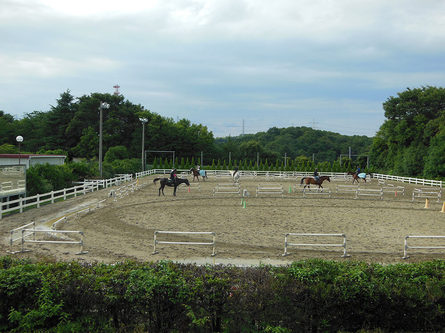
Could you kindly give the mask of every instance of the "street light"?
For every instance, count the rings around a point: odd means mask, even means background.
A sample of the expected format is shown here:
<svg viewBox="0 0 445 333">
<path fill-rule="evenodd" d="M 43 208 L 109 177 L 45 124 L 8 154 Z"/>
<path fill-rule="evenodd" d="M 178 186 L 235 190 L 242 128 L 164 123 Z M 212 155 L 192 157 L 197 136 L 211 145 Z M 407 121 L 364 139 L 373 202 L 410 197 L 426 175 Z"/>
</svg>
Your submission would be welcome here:
<svg viewBox="0 0 445 333">
<path fill-rule="evenodd" d="M 141 155 L 142 167 L 142 171 L 145 171 L 144 164 L 144 147 L 145 129 L 145 125 L 148 121 L 148 119 L 146 118 L 139 118 L 139 119 L 142 123 L 142 151 Z"/>
<path fill-rule="evenodd" d="M 99 111 L 100 109 L 100 127 L 99 132 L 100 130 L 99 137 L 100 135 L 99 142 L 99 165 L 100 177 L 103 178 L 102 165 L 102 130 L 103 114 L 103 110 L 105 109 L 109 109 L 110 105 L 108 103 L 104 102 L 100 102 Z"/>
<path fill-rule="evenodd" d="M 16 137 L 16 141 L 18 142 L 19 146 L 19 165 L 21 165 L 21 144 L 23 141 L 23 137 L 19 135 L 19 136 Z"/>
</svg>

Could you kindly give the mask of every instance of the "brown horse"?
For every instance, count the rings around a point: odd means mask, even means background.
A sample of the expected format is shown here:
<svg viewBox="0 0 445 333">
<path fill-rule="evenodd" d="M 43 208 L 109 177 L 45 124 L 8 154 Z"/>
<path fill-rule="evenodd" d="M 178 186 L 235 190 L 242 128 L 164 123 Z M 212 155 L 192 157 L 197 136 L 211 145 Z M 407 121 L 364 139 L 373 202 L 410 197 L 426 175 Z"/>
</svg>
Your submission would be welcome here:
<svg viewBox="0 0 445 333">
<path fill-rule="evenodd" d="M 192 167 L 189 171 L 189 173 L 193 173 L 193 181 L 194 181 L 196 177 L 199 183 L 199 176 L 201 176 L 204 182 L 207 177 L 206 172 L 205 170 L 198 170 Z"/>
<path fill-rule="evenodd" d="M 326 180 L 330 182 L 330 176 L 320 176 L 318 180 L 312 177 L 304 177 L 301 179 L 300 186 L 305 182 L 304 190 L 305 189 L 307 185 L 310 189 L 310 185 L 313 184 L 320 186 L 319 187 L 319 188 L 323 188 L 321 184 Z"/>
<path fill-rule="evenodd" d="M 355 182 L 359 183 L 359 180 L 362 179 L 366 184 L 366 173 L 359 173 L 359 174 L 356 172 L 348 172 L 347 175 L 351 175 L 353 179 L 353 185 Z"/>
</svg>

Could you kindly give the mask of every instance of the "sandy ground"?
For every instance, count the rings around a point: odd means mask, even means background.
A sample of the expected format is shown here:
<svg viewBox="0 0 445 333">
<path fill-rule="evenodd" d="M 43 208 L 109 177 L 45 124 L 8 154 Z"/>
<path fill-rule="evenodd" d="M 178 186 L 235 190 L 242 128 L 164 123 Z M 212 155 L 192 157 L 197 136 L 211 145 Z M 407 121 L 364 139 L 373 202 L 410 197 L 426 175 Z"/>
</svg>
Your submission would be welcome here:
<svg viewBox="0 0 445 333">
<path fill-rule="evenodd" d="M 240 178 L 241 193 L 245 189 L 251 194 L 242 205 L 242 196 L 231 194 L 212 194 L 218 184 L 231 182 L 230 178 L 210 178 L 206 181 L 193 182 L 190 175 L 191 188 L 180 187 L 175 198 L 172 188 L 165 188 L 165 196 L 158 196 L 159 184 L 153 185 L 153 176 L 140 179 L 137 189 L 121 197 L 110 197 L 110 191 L 118 188 L 106 189 L 22 213 L 4 217 L 0 222 L 0 231 L 3 236 L 0 243 L 0 254 L 5 256 L 10 249 L 10 230 L 35 220 L 38 229 L 48 229 L 59 218 L 67 215 L 67 220 L 57 224 L 57 229 L 82 231 L 84 235 L 84 250 L 89 253 L 79 255 L 80 246 L 76 244 L 25 243 L 24 248 L 32 251 L 13 255 L 17 257 L 32 257 L 50 261 L 69 260 L 111 263 L 128 259 L 139 261 L 156 261 L 165 259 L 186 262 L 245 265 L 268 264 L 287 264 L 293 261 L 310 258 L 318 258 L 338 260 L 356 260 L 381 263 L 412 262 L 445 257 L 445 250 L 409 249 L 410 259 L 402 259 L 405 235 L 445 235 L 445 213 L 441 212 L 443 201 L 429 200 L 429 208 L 425 208 L 425 199 L 410 200 L 413 189 L 421 186 L 391 182 L 396 186 L 403 186 L 406 194 L 385 193 L 383 200 L 373 196 L 366 196 L 355 199 L 352 193 L 336 193 L 337 185 L 351 185 L 350 181 L 334 181 L 324 184 L 326 193 L 331 190 L 331 196 L 314 194 L 304 197 L 295 179 Z M 343 246 L 288 246 L 288 256 L 283 256 L 285 233 L 304 233 L 345 234 L 347 243 L 346 249 L 349 257 L 343 258 Z M 154 231 L 216 232 L 215 256 L 211 256 L 213 247 L 209 245 L 175 244 L 156 244 L 158 254 L 154 254 Z M 289 244 L 309 244 L 318 243 L 342 245 L 343 237 L 304 237 L 290 236 Z M 173 241 L 207 243 L 212 242 L 212 235 L 174 235 L 158 234 L 157 239 L 161 241 Z M 256 197 L 256 190 L 259 184 L 272 184 L 283 187 L 284 195 L 264 195 Z M 445 239 L 409 239 L 409 246 L 444 246 Z M 78 240 L 74 234 L 57 234 L 39 233 L 37 239 L 48 240 Z M 380 186 L 375 179 L 359 187 L 376 190 Z M 20 240 L 13 243 L 12 251 L 21 250 Z M 90 207 L 88 212 L 75 213 Z"/>
</svg>

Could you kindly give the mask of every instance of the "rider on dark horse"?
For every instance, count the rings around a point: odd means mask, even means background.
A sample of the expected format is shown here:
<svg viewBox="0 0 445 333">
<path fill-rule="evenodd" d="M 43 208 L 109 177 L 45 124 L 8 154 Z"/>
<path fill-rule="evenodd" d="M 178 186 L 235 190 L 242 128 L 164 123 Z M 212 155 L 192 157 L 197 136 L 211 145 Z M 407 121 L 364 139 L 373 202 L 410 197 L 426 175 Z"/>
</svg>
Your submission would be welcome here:
<svg viewBox="0 0 445 333">
<path fill-rule="evenodd" d="M 316 168 L 314 171 L 314 172 L 313 176 L 316 182 L 318 183 L 320 178 L 318 173 L 318 169 Z"/>
<path fill-rule="evenodd" d="M 173 168 L 170 173 L 170 182 L 173 184 L 175 181 L 177 177 L 177 172 L 176 168 Z"/>
</svg>

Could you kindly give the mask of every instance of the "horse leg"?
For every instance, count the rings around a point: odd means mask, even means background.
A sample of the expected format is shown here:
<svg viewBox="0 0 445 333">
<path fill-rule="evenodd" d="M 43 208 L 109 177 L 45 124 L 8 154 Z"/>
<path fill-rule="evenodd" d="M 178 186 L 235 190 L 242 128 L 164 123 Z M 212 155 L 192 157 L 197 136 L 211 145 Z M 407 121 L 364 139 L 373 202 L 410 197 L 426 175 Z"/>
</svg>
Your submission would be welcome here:
<svg viewBox="0 0 445 333">
<path fill-rule="evenodd" d="M 174 186 L 174 190 L 173 195 L 176 196 L 176 192 L 177 186 L 177 185 Z"/>
</svg>

